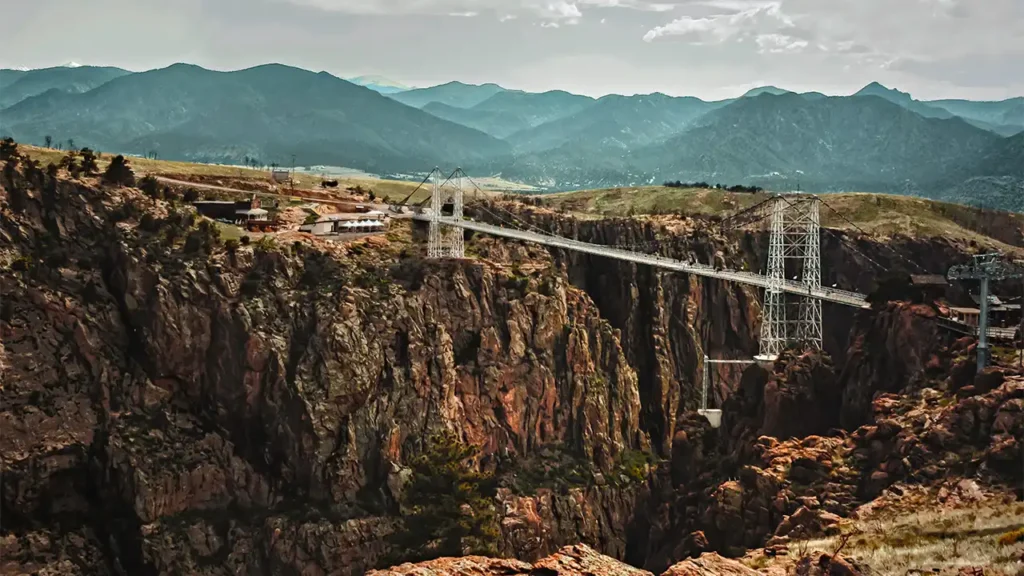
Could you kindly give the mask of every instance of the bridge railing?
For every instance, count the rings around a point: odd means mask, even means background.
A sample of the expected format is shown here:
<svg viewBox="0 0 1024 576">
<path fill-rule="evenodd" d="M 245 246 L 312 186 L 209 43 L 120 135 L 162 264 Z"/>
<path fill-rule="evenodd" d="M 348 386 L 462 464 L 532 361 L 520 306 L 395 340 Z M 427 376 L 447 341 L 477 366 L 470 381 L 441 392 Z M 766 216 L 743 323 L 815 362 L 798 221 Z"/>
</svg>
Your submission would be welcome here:
<svg viewBox="0 0 1024 576">
<path fill-rule="evenodd" d="M 712 265 L 675 259 L 659 254 L 650 254 L 580 241 L 575 239 L 509 228 L 467 220 L 456 220 L 446 217 L 441 219 L 441 223 L 492 234 L 572 250 L 638 263 L 652 265 L 672 270 L 747 284 L 764 288 L 768 286 L 768 278 L 752 272 L 720 269 Z M 808 291 L 806 286 L 798 282 L 788 280 L 783 283 L 783 290 L 790 294 L 805 295 L 832 302 L 861 308 L 866 307 L 866 296 L 853 292 L 829 288 L 818 288 Z M 427 219 L 420 215 L 417 219 Z"/>
</svg>

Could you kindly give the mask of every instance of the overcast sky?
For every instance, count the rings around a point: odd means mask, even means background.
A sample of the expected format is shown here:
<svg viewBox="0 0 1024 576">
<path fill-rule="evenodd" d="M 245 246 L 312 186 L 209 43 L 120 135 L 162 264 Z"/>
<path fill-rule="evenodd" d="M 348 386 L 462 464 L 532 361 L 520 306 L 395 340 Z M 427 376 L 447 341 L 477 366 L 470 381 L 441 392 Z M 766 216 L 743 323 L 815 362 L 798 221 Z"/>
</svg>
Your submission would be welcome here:
<svg viewBox="0 0 1024 576">
<path fill-rule="evenodd" d="M 848 94 L 875 80 L 925 99 L 951 97 L 994 99 L 1024 95 L 1024 0 L 259 0 L 34 0 L 0 0 L 0 34 L 8 48 L 0 53 L 0 67 L 45 67 L 70 62 L 144 70 L 183 61 L 226 71 L 274 61 L 342 76 L 377 74 L 411 85 L 424 86 L 455 80 L 475 83 L 496 82 L 503 86 L 537 91 L 557 88 L 592 95 L 660 92 L 714 98 L 735 96 L 754 86 L 771 84 L 794 90 Z"/>
</svg>

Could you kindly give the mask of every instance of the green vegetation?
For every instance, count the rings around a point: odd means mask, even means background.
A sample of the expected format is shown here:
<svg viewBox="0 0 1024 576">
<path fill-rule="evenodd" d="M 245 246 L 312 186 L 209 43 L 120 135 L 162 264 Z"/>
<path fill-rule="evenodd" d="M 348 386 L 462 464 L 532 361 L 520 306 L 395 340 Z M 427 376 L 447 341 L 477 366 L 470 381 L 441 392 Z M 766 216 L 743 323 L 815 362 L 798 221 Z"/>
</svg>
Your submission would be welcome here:
<svg viewBox="0 0 1024 576">
<path fill-rule="evenodd" d="M 492 475 L 476 471 L 472 461 L 477 452 L 475 448 L 464 444 L 450 432 L 433 434 L 427 442 L 423 453 L 411 462 L 413 476 L 403 493 L 402 504 L 405 514 L 402 528 L 390 537 L 394 557 L 385 560 L 385 564 L 395 564 L 407 561 L 419 561 L 445 556 L 461 556 L 467 554 L 494 555 L 499 534 L 496 513 L 493 502 L 496 491 L 496 484 Z"/>
<path fill-rule="evenodd" d="M 652 455 L 642 451 L 636 450 L 625 450 L 620 456 L 618 463 L 618 471 L 632 482 L 639 483 L 645 482 L 648 472 L 653 461 Z"/>
<path fill-rule="evenodd" d="M 123 186 L 134 186 L 135 182 L 134 174 L 127 160 L 124 156 L 118 155 L 111 161 L 103 175 L 103 181 L 114 185 Z"/>
<path fill-rule="evenodd" d="M 515 493 L 523 495 L 533 495 L 540 489 L 549 489 L 561 492 L 573 488 L 590 486 L 594 483 L 594 475 L 593 464 L 567 450 L 560 445 L 547 446 L 528 458 L 513 460 L 504 466 L 503 480 Z"/>
<path fill-rule="evenodd" d="M 99 172 L 99 167 L 97 163 L 97 156 L 90 148 L 83 148 L 78 152 L 81 159 L 79 167 L 82 173 L 87 176 L 92 176 Z M 125 184 L 129 186 L 133 184 Z"/>
</svg>

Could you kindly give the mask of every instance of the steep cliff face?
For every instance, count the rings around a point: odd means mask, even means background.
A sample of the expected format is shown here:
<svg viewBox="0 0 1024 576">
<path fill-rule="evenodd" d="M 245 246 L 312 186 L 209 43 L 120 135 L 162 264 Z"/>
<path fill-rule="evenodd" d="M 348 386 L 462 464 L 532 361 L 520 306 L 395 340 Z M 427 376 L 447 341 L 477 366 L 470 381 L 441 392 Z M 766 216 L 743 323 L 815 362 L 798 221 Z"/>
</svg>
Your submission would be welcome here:
<svg viewBox="0 0 1024 576">
<path fill-rule="evenodd" d="M 713 550 L 735 556 L 771 540 L 822 529 L 897 481 L 932 481 L 948 473 L 989 475 L 995 482 L 1016 478 L 1022 425 L 1020 378 L 1009 373 L 970 378 L 969 344 L 939 333 L 931 307 L 894 303 L 865 314 L 827 308 L 826 353 L 788 352 L 774 367 L 725 372 L 712 396 L 727 409 L 719 431 L 691 411 L 699 395 L 701 357 L 751 357 L 756 351 L 758 295 L 749 288 L 491 239 L 473 238 L 464 262 L 424 262 L 400 225 L 389 237 L 322 250 L 309 242 L 225 244 L 184 210 L 133 191 L 6 169 L 0 188 L 0 332 L 5 367 L 0 415 L 0 449 L 4 453 L 1 552 L 23 571 L 46 567 L 67 574 L 357 574 L 376 566 L 389 552 L 389 536 L 399 529 L 413 460 L 427 451 L 426 438 L 443 429 L 479 450 L 470 465 L 497 478 L 498 554 L 530 563 L 578 542 L 656 573 L 687 557 Z M 557 233 L 606 244 L 656 246 L 662 253 L 755 268 L 765 244 L 755 233 L 724 236 L 685 220 L 579 221 L 540 211 L 528 217 Z M 845 278 L 864 291 L 875 282 L 872 265 L 898 259 L 882 246 L 827 243 L 825 283 Z M 915 248 L 935 255 L 957 248 L 938 240 Z"/>
<path fill-rule="evenodd" d="M 137 573 L 287 573 L 291 570 L 359 573 L 375 564 L 395 523 L 409 459 L 419 453 L 429 432 L 445 428 L 480 450 L 476 465 L 483 470 L 515 470 L 516 462 L 542 462 L 549 453 L 567 454 L 587 472 L 610 480 L 561 489 L 515 483 L 500 492 L 501 551 L 528 560 L 582 540 L 609 551 L 623 550 L 635 481 L 622 473 L 625 458 L 650 446 L 640 427 L 639 385 L 613 329 L 586 295 L 547 271 L 521 276 L 485 262 L 433 264 L 397 258 L 398 245 L 354 246 L 335 259 L 308 247 L 204 246 L 203 229 L 156 217 L 172 208 L 130 190 L 100 191 L 91 185 L 44 177 L 35 183 L 8 171 L 0 189 L 0 254 L 9 273 L 0 278 L 5 365 L 2 421 L 4 529 L 20 550 L 32 550 L 33 534 L 59 520 L 63 530 L 105 552 L 107 570 Z M 112 522 L 94 522 L 99 511 L 112 516 Z"/>
<path fill-rule="evenodd" d="M 734 283 L 683 275 L 575 252 L 557 251 L 554 256 L 572 284 L 587 292 L 607 320 L 621 332 L 622 347 L 639 380 L 642 425 L 660 454 L 670 456 L 676 420 L 698 405 L 702 378 L 701 357 L 750 359 L 758 353 L 760 305 L 759 290 Z M 565 237 L 705 263 L 720 261 L 732 269 L 761 270 L 767 260 L 768 236 L 764 232 L 741 230 L 722 231 L 716 224 L 697 219 L 673 217 L 585 219 L 519 204 L 501 203 L 473 212 L 474 217 L 508 226 L 529 224 Z M 877 289 L 880 280 L 891 274 L 945 273 L 951 262 L 964 261 L 972 246 L 962 246 L 946 238 L 916 238 L 901 236 L 879 239 L 835 230 L 822 233 L 822 284 L 868 293 Z M 889 318 L 828 304 L 823 309 L 825 329 L 824 346 L 836 373 L 852 380 L 843 423 L 852 428 L 864 422 L 865 403 L 851 398 L 868 385 L 867 405 L 871 394 L 887 384 L 861 385 L 865 361 L 899 364 L 906 344 L 894 335 L 881 344 L 871 325 L 892 326 Z M 712 405 L 718 406 L 738 389 L 744 367 L 740 366 L 715 366 L 712 371 Z M 897 385 L 903 375 L 921 371 L 914 365 L 895 371 L 875 370 L 890 385 Z M 861 334 L 859 342 L 850 341 L 851 334 Z"/>
</svg>

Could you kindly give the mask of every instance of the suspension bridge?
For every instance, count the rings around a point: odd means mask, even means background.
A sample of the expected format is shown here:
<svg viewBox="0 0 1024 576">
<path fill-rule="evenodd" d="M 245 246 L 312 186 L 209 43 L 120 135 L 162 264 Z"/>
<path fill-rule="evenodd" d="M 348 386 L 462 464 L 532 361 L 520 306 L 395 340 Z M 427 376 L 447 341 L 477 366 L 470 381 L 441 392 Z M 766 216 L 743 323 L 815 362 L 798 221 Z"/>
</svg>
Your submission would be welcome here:
<svg viewBox="0 0 1024 576">
<path fill-rule="evenodd" d="M 821 241 L 820 208 L 823 203 L 817 195 L 796 193 L 775 195 L 724 220 L 722 229 L 738 228 L 768 220 L 770 233 L 766 273 L 760 274 L 696 262 L 692 255 L 690 261 L 612 246 L 590 243 L 549 233 L 523 220 L 499 206 L 511 218 L 503 218 L 482 207 L 493 219 L 512 225 L 502 226 L 467 219 L 464 214 L 464 180 L 469 180 L 479 193 L 480 188 L 459 168 L 441 182 L 441 174 L 436 168 L 416 189 L 391 209 L 398 212 L 421 187 L 431 181 L 431 195 L 418 204 L 419 211 L 412 218 L 429 224 L 428 258 L 465 258 L 464 234 L 465 230 L 699 276 L 757 287 L 764 291 L 758 355 L 751 359 L 714 359 L 703 356 L 703 387 L 699 411 L 717 427 L 722 411 L 708 408 L 708 391 L 711 366 L 722 364 L 748 364 L 774 361 L 788 345 L 796 342 L 818 349 L 822 349 L 822 302 L 860 309 L 870 309 L 866 294 L 821 286 Z M 958 332 L 999 336 L 987 328 L 977 328 L 946 319 L 940 326 Z M 851 245 L 851 249 L 883 268 Z M 841 219 L 846 217 L 832 209 Z"/>
<path fill-rule="evenodd" d="M 581 241 L 552 234 L 522 221 L 510 214 L 514 227 L 502 226 L 467 219 L 464 214 L 464 181 L 472 181 L 459 168 L 442 182 L 440 171 L 433 171 L 419 186 L 431 181 L 431 195 L 418 205 L 423 210 L 411 217 L 429 224 L 428 258 L 461 258 L 465 257 L 464 230 L 599 256 L 672 271 L 757 287 L 764 290 L 759 361 L 773 361 L 790 343 L 798 341 L 820 349 L 822 344 L 822 303 L 826 302 L 861 309 L 870 308 L 866 294 L 821 286 L 820 249 L 820 198 L 808 194 L 778 195 L 736 214 L 730 220 L 741 226 L 769 219 L 771 232 L 766 274 L 726 269 L 720 266 Z M 415 190 L 397 205 L 403 205 L 415 194 Z"/>
</svg>

